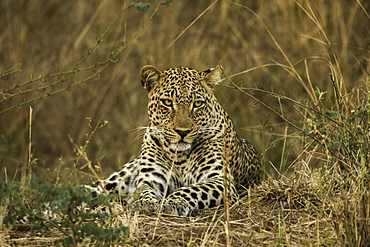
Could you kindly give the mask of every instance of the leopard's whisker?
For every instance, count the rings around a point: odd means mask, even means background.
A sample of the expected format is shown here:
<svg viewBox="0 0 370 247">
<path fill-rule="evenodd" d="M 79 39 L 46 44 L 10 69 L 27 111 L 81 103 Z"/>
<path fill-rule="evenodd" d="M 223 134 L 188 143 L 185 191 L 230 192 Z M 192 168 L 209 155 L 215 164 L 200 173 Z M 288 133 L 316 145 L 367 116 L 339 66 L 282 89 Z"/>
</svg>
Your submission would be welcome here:
<svg viewBox="0 0 370 247">
<path fill-rule="evenodd" d="M 143 127 L 138 127 L 136 128 L 138 132 L 139 131 L 145 130 L 150 130 L 156 132 L 154 131 L 161 132 L 163 131 L 163 128 L 159 127 L 145 126 L 141 126 Z"/>
<path fill-rule="evenodd" d="M 133 137 L 134 135 L 133 139 L 133 142 L 143 138 L 145 131 L 145 129 L 141 127 L 137 127 L 139 128 L 135 128 L 132 133 Z"/>
<path fill-rule="evenodd" d="M 143 138 L 143 137 L 147 130 L 149 130 L 153 133 L 157 133 L 155 134 L 161 133 L 163 132 L 163 128 L 156 127 L 144 126 L 140 126 L 142 127 L 137 127 L 133 133 L 135 135 L 134 140 L 135 141 Z"/>
</svg>

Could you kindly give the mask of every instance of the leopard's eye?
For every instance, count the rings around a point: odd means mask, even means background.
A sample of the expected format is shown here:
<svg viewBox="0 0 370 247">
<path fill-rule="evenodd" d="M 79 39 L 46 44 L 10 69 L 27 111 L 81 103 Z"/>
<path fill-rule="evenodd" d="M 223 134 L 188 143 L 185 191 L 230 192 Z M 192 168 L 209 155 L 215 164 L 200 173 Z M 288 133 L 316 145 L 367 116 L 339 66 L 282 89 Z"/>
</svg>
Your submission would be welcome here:
<svg viewBox="0 0 370 247">
<path fill-rule="evenodd" d="M 173 105 L 173 104 L 172 100 L 168 99 L 161 99 L 162 104 L 167 107 L 172 107 Z"/>
<path fill-rule="evenodd" d="M 193 108 L 199 108 L 203 106 L 204 106 L 205 102 L 206 101 L 200 100 L 196 100 L 198 101 L 194 101 L 193 104 Z"/>
</svg>

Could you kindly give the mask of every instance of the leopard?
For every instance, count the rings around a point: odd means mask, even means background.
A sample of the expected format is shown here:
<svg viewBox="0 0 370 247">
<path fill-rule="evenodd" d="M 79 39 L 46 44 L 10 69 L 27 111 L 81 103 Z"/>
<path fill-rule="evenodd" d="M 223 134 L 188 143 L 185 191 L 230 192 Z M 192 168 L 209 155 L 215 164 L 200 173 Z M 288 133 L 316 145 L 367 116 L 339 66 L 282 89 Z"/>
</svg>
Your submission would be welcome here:
<svg viewBox="0 0 370 247">
<path fill-rule="evenodd" d="M 261 161 L 255 147 L 237 134 L 232 121 L 214 94 L 214 89 L 222 80 L 223 69 L 221 65 L 202 71 L 186 67 L 173 67 L 163 71 L 151 65 L 144 65 L 140 71 L 141 86 L 147 91 L 149 123 L 147 127 L 140 127 L 144 131 L 140 155 L 124 165 L 120 169 L 104 179 L 96 180 L 94 187 L 95 193 L 118 194 L 121 202 L 135 209 L 157 213 L 163 213 L 188 216 L 194 211 L 200 209 L 207 209 L 222 205 L 226 202 L 233 204 L 238 202 L 240 194 L 248 188 L 258 183 L 260 179 L 261 169 Z"/>
</svg>

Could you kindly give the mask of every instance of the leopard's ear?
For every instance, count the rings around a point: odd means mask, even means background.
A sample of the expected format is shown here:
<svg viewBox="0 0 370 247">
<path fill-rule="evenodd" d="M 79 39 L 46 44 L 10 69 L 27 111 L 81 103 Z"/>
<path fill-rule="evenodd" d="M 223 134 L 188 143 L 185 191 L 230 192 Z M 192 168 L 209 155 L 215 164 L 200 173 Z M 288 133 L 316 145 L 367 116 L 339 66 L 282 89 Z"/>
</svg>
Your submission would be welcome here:
<svg viewBox="0 0 370 247">
<path fill-rule="evenodd" d="M 146 65 L 141 68 L 140 73 L 141 83 L 144 89 L 145 88 L 148 92 L 148 93 L 154 88 L 159 81 L 159 80 L 162 76 L 162 72 L 160 70 L 155 67 L 151 65 Z"/>
<path fill-rule="evenodd" d="M 220 84 L 221 80 L 221 76 L 222 72 L 223 69 L 221 65 L 218 65 L 214 68 L 209 69 L 205 71 L 204 70 L 205 75 L 202 81 L 205 87 L 211 90 L 217 85 Z"/>
</svg>

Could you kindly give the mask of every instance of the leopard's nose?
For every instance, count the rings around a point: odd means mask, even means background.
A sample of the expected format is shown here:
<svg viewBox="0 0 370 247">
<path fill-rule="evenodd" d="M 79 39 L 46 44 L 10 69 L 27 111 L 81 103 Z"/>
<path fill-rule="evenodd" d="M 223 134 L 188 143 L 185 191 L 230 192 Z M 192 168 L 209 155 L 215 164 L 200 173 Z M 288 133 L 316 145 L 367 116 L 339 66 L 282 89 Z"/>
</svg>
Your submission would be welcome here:
<svg viewBox="0 0 370 247">
<path fill-rule="evenodd" d="M 178 133 L 181 138 L 182 139 L 183 139 L 192 131 L 190 130 L 186 130 L 174 129 L 175 132 Z"/>
</svg>

